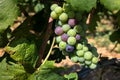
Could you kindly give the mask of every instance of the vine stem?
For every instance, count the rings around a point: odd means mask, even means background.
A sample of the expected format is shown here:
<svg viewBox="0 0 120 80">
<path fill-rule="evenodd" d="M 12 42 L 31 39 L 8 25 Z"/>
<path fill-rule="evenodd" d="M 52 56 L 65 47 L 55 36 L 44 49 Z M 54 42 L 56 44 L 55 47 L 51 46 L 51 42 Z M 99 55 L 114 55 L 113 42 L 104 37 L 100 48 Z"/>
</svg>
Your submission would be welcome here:
<svg viewBox="0 0 120 80">
<path fill-rule="evenodd" d="M 43 56 L 47 43 L 48 40 L 50 36 L 49 34 L 53 33 L 52 32 L 52 26 L 53 20 L 50 16 L 48 23 L 48 27 L 46 31 L 45 30 L 45 35 L 43 39 L 44 40 L 42 44 L 39 49 L 39 57 L 37 63 L 35 67 L 37 68 L 42 64 L 42 60 Z"/>
<path fill-rule="evenodd" d="M 54 36 L 51 47 L 45 59 L 41 65 L 44 65 L 46 61 L 47 61 L 49 57 L 51 52 L 52 52 L 52 49 L 54 45 L 55 41 L 55 37 Z"/>
</svg>

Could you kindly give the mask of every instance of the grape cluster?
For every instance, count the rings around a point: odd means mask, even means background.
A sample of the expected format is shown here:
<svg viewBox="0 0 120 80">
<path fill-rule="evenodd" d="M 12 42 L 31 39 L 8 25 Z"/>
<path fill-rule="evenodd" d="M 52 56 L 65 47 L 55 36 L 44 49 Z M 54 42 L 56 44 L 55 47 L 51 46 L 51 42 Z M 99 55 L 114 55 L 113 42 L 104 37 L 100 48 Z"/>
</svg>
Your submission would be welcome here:
<svg viewBox="0 0 120 80">
<path fill-rule="evenodd" d="M 70 59 L 74 62 L 80 62 L 80 64 L 90 68 L 92 69 L 96 68 L 96 67 L 98 60 L 98 59 L 95 54 L 97 54 L 97 51 L 94 49 L 92 48 L 95 48 L 90 45 L 89 46 L 86 40 L 84 35 L 81 35 L 85 32 L 83 28 L 78 22 L 78 20 L 74 17 L 73 13 L 74 14 L 72 10 L 70 12 L 70 10 L 68 11 L 64 9 L 56 4 L 52 4 L 51 7 L 51 15 L 50 13 L 51 18 L 58 20 L 55 22 L 58 24 L 56 24 L 54 32 L 55 32 L 56 36 L 56 42 L 58 45 L 60 50 L 66 53 L 70 56 Z M 72 18 L 71 16 L 72 14 Z"/>
</svg>

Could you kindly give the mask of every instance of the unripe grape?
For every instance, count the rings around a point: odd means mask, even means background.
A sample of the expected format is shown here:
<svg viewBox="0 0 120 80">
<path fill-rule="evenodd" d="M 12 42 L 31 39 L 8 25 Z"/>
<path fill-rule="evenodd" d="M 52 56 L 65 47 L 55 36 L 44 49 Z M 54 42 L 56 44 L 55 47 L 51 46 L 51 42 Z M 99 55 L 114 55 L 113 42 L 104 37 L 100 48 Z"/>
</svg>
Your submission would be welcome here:
<svg viewBox="0 0 120 80">
<path fill-rule="evenodd" d="M 84 46 L 80 43 L 78 43 L 77 45 L 76 43 L 76 48 L 77 50 L 81 50 L 83 47 Z"/>
<path fill-rule="evenodd" d="M 62 41 L 61 38 L 61 36 L 57 36 L 56 39 L 56 43 L 58 43 Z"/>
<path fill-rule="evenodd" d="M 76 34 L 75 30 L 71 29 L 67 32 L 68 36 L 75 36 Z"/>
<path fill-rule="evenodd" d="M 91 69 L 95 69 L 97 66 L 97 64 L 92 64 L 94 63 L 90 64 L 89 68 Z"/>
<path fill-rule="evenodd" d="M 74 27 L 75 26 L 77 21 L 75 20 L 77 19 L 70 19 L 69 18 L 68 23 L 71 27 Z"/>
<path fill-rule="evenodd" d="M 61 14 L 63 10 L 60 6 L 56 7 L 54 10 L 57 14 Z"/>
<path fill-rule="evenodd" d="M 86 59 L 85 63 L 86 65 L 90 65 L 91 63 L 91 61 L 87 61 Z"/>
<path fill-rule="evenodd" d="M 76 44 L 76 40 L 75 37 L 69 37 L 67 41 L 69 45 L 75 45 Z"/>
<path fill-rule="evenodd" d="M 98 58 L 97 57 L 93 57 L 92 59 L 92 63 L 96 64 L 98 62 Z"/>
<path fill-rule="evenodd" d="M 77 41 L 81 40 L 80 39 L 80 35 L 79 34 L 75 34 L 77 35 L 75 36 Z"/>
<path fill-rule="evenodd" d="M 80 33 L 82 31 L 82 27 L 79 25 L 75 25 L 73 29 L 78 33 Z"/>
<path fill-rule="evenodd" d="M 75 16 L 75 15 L 74 11 L 68 11 L 70 12 L 66 12 L 68 13 L 68 17 L 70 18 L 74 18 Z"/>
<path fill-rule="evenodd" d="M 71 59 L 72 62 L 77 62 L 78 61 L 78 57 L 76 56 L 72 56 Z"/>
<path fill-rule="evenodd" d="M 68 35 L 64 33 L 64 34 L 61 35 L 62 42 L 63 41 L 65 41 L 66 42 L 69 36 Z"/>
<path fill-rule="evenodd" d="M 59 20 L 58 23 L 58 25 L 62 26 L 64 23 Z"/>
<path fill-rule="evenodd" d="M 70 26 L 68 24 L 64 24 L 62 27 L 63 31 L 66 32 L 70 29 Z"/>
<path fill-rule="evenodd" d="M 84 51 L 83 50 L 79 50 L 77 51 L 76 52 L 77 56 L 81 57 L 84 56 Z"/>
<path fill-rule="evenodd" d="M 83 45 L 83 50 L 86 51 L 88 51 L 88 47 L 84 46 Z"/>
<path fill-rule="evenodd" d="M 58 18 L 58 14 L 54 11 L 52 11 L 50 15 L 53 19 L 57 19 Z"/>
<path fill-rule="evenodd" d="M 60 35 L 64 33 L 62 27 L 59 26 L 55 28 L 55 33 L 56 35 Z"/>
<path fill-rule="evenodd" d="M 66 42 L 61 41 L 59 44 L 59 46 L 60 50 L 64 50 L 65 49 L 67 44 L 66 43 Z"/>
<path fill-rule="evenodd" d="M 82 63 L 85 61 L 84 57 L 79 57 L 78 60 L 81 64 Z"/>
<path fill-rule="evenodd" d="M 74 50 L 74 46 L 68 45 L 66 47 L 66 51 L 69 52 L 73 52 Z"/>
<path fill-rule="evenodd" d="M 68 15 L 65 13 L 61 13 L 61 16 L 60 14 L 59 18 L 62 22 L 66 22 L 68 19 Z"/>
<path fill-rule="evenodd" d="M 91 60 L 92 58 L 92 53 L 89 51 L 88 51 L 84 53 L 84 58 L 87 60 Z"/>
<path fill-rule="evenodd" d="M 53 10 L 57 7 L 59 6 L 56 4 L 52 4 L 50 8 L 52 10 Z"/>
</svg>

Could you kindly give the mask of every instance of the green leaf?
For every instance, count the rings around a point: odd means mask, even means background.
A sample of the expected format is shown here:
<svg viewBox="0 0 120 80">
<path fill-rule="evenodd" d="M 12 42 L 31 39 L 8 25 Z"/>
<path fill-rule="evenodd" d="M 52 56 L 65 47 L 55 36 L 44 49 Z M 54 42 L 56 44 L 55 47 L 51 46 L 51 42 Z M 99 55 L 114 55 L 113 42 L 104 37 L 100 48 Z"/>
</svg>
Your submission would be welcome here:
<svg viewBox="0 0 120 80">
<path fill-rule="evenodd" d="M 66 80 L 66 79 L 55 72 L 57 71 L 56 68 L 54 66 L 54 61 L 47 61 L 44 65 L 40 66 L 39 70 L 35 72 L 35 73 L 28 78 L 28 80 Z"/>
<path fill-rule="evenodd" d="M 0 63 L 0 79 L 3 80 L 26 80 L 29 75 L 29 73 L 28 75 L 24 69 L 24 67 L 20 64 L 16 64 L 12 62 L 9 61 L 8 64 L 6 59 L 5 59 L 3 59 Z"/>
<path fill-rule="evenodd" d="M 8 27 L 9 26 L 13 23 L 18 14 L 17 1 L 18 0 L 0 0 L 0 33 L 3 32 L 4 32 L 4 29 L 5 31 Z"/>
<path fill-rule="evenodd" d="M 98 0 L 64 0 L 69 3 L 70 3 L 74 10 L 77 11 L 85 11 L 89 12 L 93 7 L 96 7 L 96 1 Z"/>
<path fill-rule="evenodd" d="M 108 9 L 112 11 L 115 10 L 120 10 L 120 0 L 100 0 L 101 4 L 102 4 Z"/>
<path fill-rule="evenodd" d="M 19 38 L 21 39 L 17 39 L 13 40 L 8 46 L 6 46 L 5 50 L 6 48 L 6 52 L 10 54 L 10 57 L 17 61 L 21 62 L 22 64 L 29 65 L 34 67 L 38 57 L 36 50 L 36 46 L 34 42 L 35 41 L 30 41 L 25 38 Z"/>
<path fill-rule="evenodd" d="M 77 73 L 72 73 L 68 74 L 67 76 L 67 74 L 63 76 L 66 78 L 68 79 L 66 80 L 78 80 L 78 76 Z"/>
</svg>

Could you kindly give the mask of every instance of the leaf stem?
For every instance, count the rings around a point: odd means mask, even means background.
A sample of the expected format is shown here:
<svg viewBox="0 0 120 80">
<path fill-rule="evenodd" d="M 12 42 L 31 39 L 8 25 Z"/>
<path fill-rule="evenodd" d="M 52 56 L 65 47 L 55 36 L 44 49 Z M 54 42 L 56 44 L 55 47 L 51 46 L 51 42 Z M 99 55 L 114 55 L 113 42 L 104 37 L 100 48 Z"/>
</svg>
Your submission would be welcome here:
<svg viewBox="0 0 120 80">
<path fill-rule="evenodd" d="M 45 65 L 44 64 L 48 59 L 52 50 L 53 47 L 55 42 L 55 38 L 54 36 L 51 47 L 45 59 L 41 65 Z"/>
</svg>

